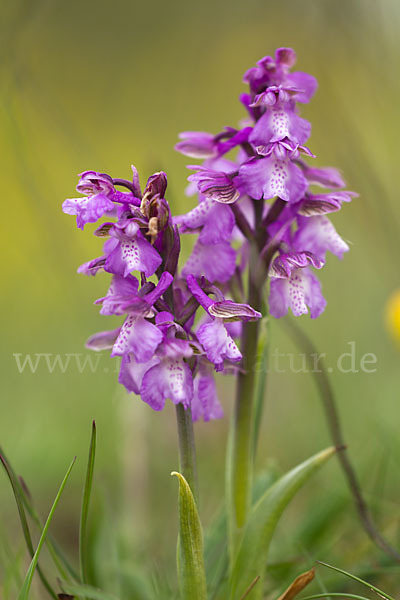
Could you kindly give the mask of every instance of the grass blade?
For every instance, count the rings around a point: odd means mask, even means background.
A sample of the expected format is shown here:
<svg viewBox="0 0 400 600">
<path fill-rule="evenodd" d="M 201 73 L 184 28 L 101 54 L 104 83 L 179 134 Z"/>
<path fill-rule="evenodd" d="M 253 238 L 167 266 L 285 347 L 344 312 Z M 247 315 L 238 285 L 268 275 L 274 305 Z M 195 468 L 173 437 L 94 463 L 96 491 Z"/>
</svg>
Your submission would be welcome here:
<svg viewBox="0 0 400 600">
<path fill-rule="evenodd" d="M 23 504 L 24 509 L 34 522 L 40 531 L 44 528 L 44 523 L 35 509 L 33 502 L 32 497 L 26 484 L 22 477 L 17 477 L 17 476 L 10 463 L 0 447 L 0 453 L 6 462 L 9 470 L 17 487 L 18 487 Z M 54 540 L 48 535 L 45 541 L 47 547 L 50 555 L 62 579 L 69 582 L 71 577 L 79 582 L 79 576 L 76 572 Z"/>
<path fill-rule="evenodd" d="M 371 599 L 365 597 L 349 593 L 340 593 L 334 592 L 336 593 L 324 593 L 316 594 L 309 596 L 301 598 L 301 600 L 316 600 L 322 598 L 332 598 L 330 597 L 345 599 L 343 598 L 348 598 L 356 600 L 369 600 Z"/>
<path fill-rule="evenodd" d="M 321 565 L 340 573 L 362 584 L 379 595 L 387 600 L 395 600 L 395 599 L 383 591 L 364 580 L 356 576 L 341 569 L 320 561 L 316 561 Z"/>
<path fill-rule="evenodd" d="M 75 457 L 70 465 L 58 491 L 41 534 L 38 545 L 26 574 L 24 582 L 18 595 L 18 600 L 28 600 L 30 588 L 35 570 L 37 566 L 39 555 L 43 546 L 50 524 L 57 506 L 70 474 L 76 459 Z"/>
<path fill-rule="evenodd" d="M 7 460 L 3 455 L 0 455 L 0 460 L 5 470 L 10 482 L 14 495 L 26 544 L 31 558 L 34 556 L 34 549 L 24 508 L 21 486 Z M 39 565 L 37 567 L 39 576 L 45 588 L 50 595 L 52 597 L 57 600 L 57 596 L 55 592 L 52 588 Z"/>
<path fill-rule="evenodd" d="M 88 570 L 88 534 L 87 536 L 89 507 L 92 487 L 96 449 L 96 425 L 94 420 L 92 426 L 92 430 L 88 461 L 86 475 L 82 504 L 80 524 L 79 549 L 81 576 L 82 582 L 85 584 L 89 583 Z"/>
</svg>

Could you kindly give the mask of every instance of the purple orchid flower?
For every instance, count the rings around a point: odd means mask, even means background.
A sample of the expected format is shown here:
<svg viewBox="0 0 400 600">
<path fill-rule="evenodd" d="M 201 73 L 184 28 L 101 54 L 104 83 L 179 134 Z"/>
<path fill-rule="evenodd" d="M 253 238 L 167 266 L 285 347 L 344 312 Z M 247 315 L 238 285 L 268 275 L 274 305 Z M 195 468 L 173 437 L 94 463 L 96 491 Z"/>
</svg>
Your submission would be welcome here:
<svg viewBox="0 0 400 600">
<path fill-rule="evenodd" d="M 116 203 L 122 204 L 137 203 L 137 200 L 131 192 L 116 191 L 112 178 L 105 174 L 98 173 L 94 171 L 86 171 L 80 174 L 80 180 L 76 189 L 86 197 L 65 200 L 62 207 L 64 213 L 77 216 L 77 227 L 83 230 L 85 224 L 95 222 L 104 215 L 113 216 L 116 211 Z"/>
<path fill-rule="evenodd" d="M 164 293 L 172 283 L 173 278 L 170 273 L 164 272 L 155 288 L 140 296 L 134 288 L 135 283 L 131 281 L 131 296 L 126 284 L 121 282 L 121 277 L 114 278 L 108 295 L 100 301 L 115 314 L 120 314 L 127 312 L 127 317 L 114 344 L 111 356 L 123 356 L 132 352 L 137 362 L 141 363 L 149 361 L 155 353 L 163 338 L 162 332 L 146 318 L 153 315 L 152 307 L 155 303 Z"/>
<path fill-rule="evenodd" d="M 218 153 L 215 141 L 215 136 L 207 132 L 193 131 L 179 133 L 179 137 L 182 141 L 175 145 L 175 149 L 186 156 L 202 159 L 212 158 L 216 157 Z"/>
<path fill-rule="evenodd" d="M 304 175 L 309 183 L 319 185 L 328 188 L 340 188 L 346 185 L 339 171 L 332 167 L 325 167 L 321 168 L 315 167 L 310 167 L 302 161 L 298 161 L 298 165 L 302 168 Z"/>
<path fill-rule="evenodd" d="M 194 391 L 191 406 L 192 416 L 193 422 L 202 419 L 206 422 L 224 417 L 224 413 L 218 397 L 216 386 L 213 374 L 208 362 L 204 360 L 200 362 L 199 367 L 194 379 Z"/>
<path fill-rule="evenodd" d="M 307 188 L 307 182 L 301 169 L 288 159 L 279 159 L 273 156 L 260 159 L 252 158 L 240 167 L 238 176 L 234 177 L 234 184 L 242 193 L 246 194 L 255 199 L 259 199 L 263 198 L 267 199 L 278 197 L 287 202 L 296 202 L 302 198 Z"/>
<path fill-rule="evenodd" d="M 260 146 L 262 147 L 272 142 L 277 142 L 286 139 L 300 145 L 304 144 L 310 135 L 311 129 L 311 124 L 297 115 L 292 104 L 283 105 L 279 104 L 278 106 L 268 109 L 256 123 L 249 137 L 249 142 L 256 148 Z"/>
<path fill-rule="evenodd" d="M 235 271 L 236 259 L 236 252 L 232 247 L 229 242 L 220 242 L 212 245 L 208 244 L 204 244 L 198 239 L 192 251 L 182 270 L 182 275 L 185 276 L 189 274 L 200 276 L 204 275 L 207 279 L 213 282 L 217 281 L 223 283 L 229 281 Z"/>
<path fill-rule="evenodd" d="M 199 191 L 207 197 L 220 203 L 229 204 L 236 202 L 239 197 L 239 193 L 233 183 L 232 179 L 227 173 L 220 171 L 216 171 L 198 165 L 196 166 L 190 166 L 189 168 L 198 170 L 195 174 L 189 176 L 188 180 L 197 184 Z"/>
<path fill-rule="evenodd" d="M 274 260 L 269 273 L 273 279 L 270 286 L 269 305 L 271 315 L 277 318 L 285 317 L 290 307 L 295 317 L 308 313 L 309 306 L 311 318 L 316 318 L 325 310 L 326 302 L 322 294 L 320 283 L 310 269 L 309 265 L 319 269 L 325 264 L 309 252 L 301 252 L 296 254 L 290 253 L 280 255 Z"/>
<path fill-rule="evenodd" d="M 193 379 L 191 369 L 185 361 L 193 356 L 193 350 L 188 340 L 175 337 L 178 332 L 184 333 L 183 329 L 176 325 L 172 313 L 162 312 L 156 315 L 156 325 L 162 335 L 162 342 L 158 345 L 156 356 L 160 361 L 146 370 L 141 383 L 140 394 L 143 400 L 155 410 L 162 410 L 168 397 L 175 404 L 182 403 L 185 409 L 190 406 L 193 396 Z"/>
<path fill-rule="evenodd" d="M 174 222 L 180 225 L 180 228 L 183 233 L 192 232 L 199 232 L 199 239 L 202 244 L 216 244 L 222 242 L 228 242 L 232 239 L 232 234 L 235 224 L 235 219 L 232 211 L 229 205 L 225 205 L 215 201 L 210 198 L 206 198 L 201 196 L 199 200 L 199 205 L 184 215 L 175 218 Z"/>
<path fill-rule="evenodd" d="M 337 191 L 323 194 L 314 194 L 306 193 L 297 210 L 297 214 L 305 217 L 309 217 L 322 215 L 340 210 L 343 202 L 350 202 L 353 197 L 357 197 L 356 193 L 348 191 Z"/>
<path fill-rule="evenodd" d="M 257 66 L 250 69 L 245 73 L 244 82 L 249 84 L 251 92 L 256 95 L 266 91 L 270 87 L 281 87 L 290 94 L 292 92 L 295 100 L 302 103 L 308 103 L 317 88 L 317 82 L 314 77 L 306 73 L 298 71 L 290 73 L 290 70 L 296 62 L 296 53 L 290 48 L 278 48 L 275 53 L 275 57 L 266 56 L 257 62 Z"/>
<path fill-rule="evenodd" d="M 124 219 L 115 224 L 111 224 L 108 232 L 111 237 L 105 244 L 104 248 L 106 256 L 104 270 L 110 273 L 120 275 L 126 276 L 132 271 L 138 270 L 144 272 L 145 276 L 150 276 L 155 273 L 162 261 L 161 257 L 152 245 L 148 242 L 140 231 L 139 224 L 130 219 Z"/>
<path fill-rule="evenodd" d="M 330 220 L 325 215 L 320 216 L 304 217 L 298 217 L 298 228 L 293 237 L 293 246 L 295 249 L 310 250 L 319 260 L 324 261 L 328 250 L 342 260 L 344 252 L 349 251 L 349 247 L 345 241 L 339 236 Z"/>
<path fill-rule="evenodd" d="M 193 274 L 189 274 L 186 279 L 188 287 L 195 298 L 205 310 L 211 320 L 201 324 L 197 332 L 197 337 L 204 349 L 208 360 L 214 364 L 217 371 L 223 370 L 225 360 L 232 362 L 239 362 L 242 356 L 237 346 L 225 327 L 224 321 L 246 321 L 259 319 L 263 315 L 246 304 L 239 304 L 229 300 L 226 300 L 218 289 L 214 287 L 212 291 L 218 295 L 217 301 L 211 300 L 207 294 L 201 288 Z"/>
</svg>

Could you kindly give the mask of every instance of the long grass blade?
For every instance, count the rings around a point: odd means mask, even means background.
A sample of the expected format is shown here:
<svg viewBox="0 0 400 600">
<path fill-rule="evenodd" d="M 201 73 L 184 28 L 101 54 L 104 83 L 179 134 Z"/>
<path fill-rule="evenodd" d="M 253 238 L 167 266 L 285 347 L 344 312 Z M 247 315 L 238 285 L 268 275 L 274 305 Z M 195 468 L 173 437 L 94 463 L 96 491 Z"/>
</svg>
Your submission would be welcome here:
<svg viewBox="0 0 400 600">
<path fill-rule="evenodd" d="M 369 600 L 371 599 L 365 597 L 349 593 L 338 593 L 334 592 L 336 593 L 324 593 L 316 594 L 309 596 L 301 598 L 301 600 L 316 600 L 322 598 L 342 598 L 340 599 L 348 598 L 356 600 Z"/>
<path fill-rule="evenodd" d="M 81 579 L 84 584 L 89 583 L 88 568 L 88 520 L 90 500 L 92 488 L 95 461 L 96 447 L 96 425 L 94 420 L 92 426 L 92 430 L 88 461 L 83 496 L 81 514 L 80 525 L 79 548 Z"/>
<path fill-rule="evenodd" d="M 25 511 L 29 515 L 40 531 L 43 531 L 44 523 L 35 509 L 31 495 L 25 482 L 22 478 L 17 476 L 9 461 L 0 446 L 0 453 L 7 463 L 10 472 L 15 483 L 18 487 Z M 52 539 L 51 535 L 47 535 L 45 542 L 50 555 L 62 579 L 66 581 L 70 581 L 70 576 L 78 582 L 79 576 L 54 540 Z"/>
<path fill-rule="evenodd" d="M 18 595 L 18 600 L 28 600 L 30 588 L 31 586 L 34 573 L 37 566 L 39 556 L 42 548 L 51 522 L 54 515 L 54 513 L 71 472 L 76 459 L 75 457 L 70 465 L 58 491 L 41 534 L 38 545 L 26 574 L 24 582 Z"/>
<path fill-rule="evenodd" d="M 15 475 L 6 458 L 2 455 L 0 455 L 0 460 L 4 468 L 9 479 L 17 506 L 25 541 L 31 558 L 34 556 L 34 549 L 28 523 L 25 512 L 22 498 L 21 487 Z M 52 598 L 57 600 L 57 596 L 55 592 L 48 581 L 39 565 L 37 565 L 38 574 L 45 588 Z"/>
<path fill-rule="evenodd" d="M 362 584 L 382 597 L 388 600 L 396 600 L 389 595 L 385 592 L 376 587 L 364 580 L 346 571 L 323 562 L 317 561 L 321 565 L 340 573 Z"/>
</svg>

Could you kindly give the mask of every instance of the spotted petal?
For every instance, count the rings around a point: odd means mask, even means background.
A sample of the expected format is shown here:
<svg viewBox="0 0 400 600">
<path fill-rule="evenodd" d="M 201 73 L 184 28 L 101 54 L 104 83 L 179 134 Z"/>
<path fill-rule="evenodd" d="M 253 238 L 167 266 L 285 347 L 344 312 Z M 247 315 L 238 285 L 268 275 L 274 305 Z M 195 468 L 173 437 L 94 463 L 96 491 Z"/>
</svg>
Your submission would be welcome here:
<svg viewBox="0 0 400 600">
<path fill-rule="evenodd" d="M 240 167 L 239 174 L 235 179 L 236 186 L 244 193 L 253 198 L 258 199 L 262 198 L 269 199 L 277 196 L 285 201 L 292 202 L 296 202 L 301 199 L 305 192 L 307 187 L 307 182 L 301 170 L 288 159 L 279 159 L 271 155 L 270 157 L 259 159 L 252 159 Z"/>
<path fill-rule="evenodd" d="M 304 144 L 310 135 L 311 129 L 311 124 L 307 121 L 299 117 L 291 108 L 284 106 L 278 106 L 277 108 L 269 109 L 265 113 L 257 122 L 248 140 L 256 147 L 264 146 L 272 142 L 276 142 L 286 138 L 291 141 L 297 144 Z"/>
<path fill-rule="evenodd" d="M 161 257 L 152 245 L 146 240 L 139 230 L 134 237 L 130 238 L 126 236 L 119 240 L 112 251 L 108 254 L 104 269 L 108 272 L 121 275 L 125 277 L 132 271 L 142 271 L 148 277 L 155 273 L 162 261 Z"/>
<path fill-rule="evenodd" d="M 120 355 L 121 356 L 132 352 L 139 363 L 147 361 L 151 359 L 163 338 L 161 331 L 154 325 L 142 317 L 137 317 L 133 315 L 128 315 L 122 327 L 119 335 L 113 347 L 112 356 Z"/>
<path fill-rule="evenodd" d="M 222 319 L 215 319 L 214 321 L 205 323 L 200 326 L 197 332 L 197 336 L 205 351 L 207 357 L 215 366 L 217 370 L 222 370 L 224 359 L 233 362 L 237 362 L 241 360 L 242 356 L 237 346 L 227 331 L 223 323 Z"/>
<path fill-rule="evenodd" d="M 144 375 L 140 392 L 143 401 L 147 403 L 155 410 L 162 410 L 165 404 L 165 399 L 171 399 L 174 404 L 182 403 L 185 408 L 191 405 L 193 394 L 193 381 L 192 374 L 188 365 L 181 359 L 167 358 L 147 371 Z"/>
<path fill-rule="evenodd" d="M 321 288 L 319 281 L 309 269 L 307 268 L 294 270 L 289 279 L 275 279 L 271 282 L 269 298 L 269 306 L 271 315 L 276 318 L 280 318 L 286 315 L 290 307 L 294 316 L 299 316 L 303 314 L 307 314 L 309 307 L 311 318 L 317 318 L 324 310 L 326 305 L 326 301 L 322 295 Z"/>
</svg>

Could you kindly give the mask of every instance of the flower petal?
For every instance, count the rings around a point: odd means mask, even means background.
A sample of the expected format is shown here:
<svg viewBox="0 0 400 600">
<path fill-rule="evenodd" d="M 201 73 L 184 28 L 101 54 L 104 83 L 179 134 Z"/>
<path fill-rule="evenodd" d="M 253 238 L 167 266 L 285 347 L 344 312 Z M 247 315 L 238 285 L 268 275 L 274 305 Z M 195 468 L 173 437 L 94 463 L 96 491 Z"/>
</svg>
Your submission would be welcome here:
<svg viewBox="0 0 400 600">
<path fill-rule="evenodd" d="M 218 419 L 223 417 L 223 410 L 218 398 L 217 391 L 213 375 L 209 371 L 208 369 L 200 369 L 194 379 L 194 393 L 191 408 L 193 421 L 196 421 L 202 418 L 206 422 L 212 419 Z"/>
<path fill-rule="evenodd" d="M 310 314 L 311 318 L 317 318 L 324 310 L 326 305 L 326 301 L 322 295 L 319 281 L 308 268 L 294 270 L 289 279 L 276 279 L 271 282 L 269 300 L 270 314 L 276 318 L 280 318 L 287 314 L 289 306 L 296 317 L 308 313 L 308 306 L 310 309 Z"/>
<path fill-rule="evenodd" d="M 121 275 L 125 277 L 132 271 L 138 270 L 144 272 L 147 277 L 152 276 L 163 261 L 160 256 L 153 246 L 146 240 L 140 232 L 137 232 L 133 238 L 124 237 L 108 255 L 104 268 L 108 272 Z"/>
<path fill-rule="evenodd" d="M 307 183 L 301 170 L 288 159 L 279 159 L 274 156 L 261 159 L 252 159 L 240 167 L 239 174 L 234 180 L 241 192 L 246 194 L 253 198 L 258 199 L 262 198 L 269 199 L 277 196 L 285 201 L 292 202 L 296 202 L 301 199 L 305 192 L 307 187 Z"/>
<path fill-rule="evenodd" d="M 108 350 L 112 348 L 115 342 L 118 337 L 120 332 L 120 328 L 118 328 L 113 330 L 100 332 L 93 335 L 88 339 L 85 345 L 86 348 L 96 351 Z"/>
<path fill-rule="evenodd" d="M 196 182 L 199 191 L 207 197 L 218 202 L 226 204 L 234 203 L 239 198 L 240 194 L 233 183 L 232 179 L 224 172 L 215 171 L 202 167 L 196 167 L 198 172 L 188 177 L 189 182 Z"/>
<path fill-rule="evenodd" d="M 216 146 L 214 140 L 214 136 L 210 133 L 198 131 L 186 131 L 179 134 L 179 137 L 182 141 L 178 143 L 175 147 L 177 151 L 189 157 L 201 159 L 213 158 L 217 155 Z"/>
<path fill-rule="evenodd" d="M 302 161 L 298 161 L 298 163 L 301 167 L 307 180 L 310 183 L 319 185 L 323 187 L 336 188 L 344 187 L 345 183 L 339 171 L 332 167 L 316 168 L 318 167 L 310 167 Z"/>
<path fill-rule="evenodd" d="M 133 354 L 127 354 L 122 357 L 118 381 L 125 387 L 128 392 L 132 392 L 138 395 L 140 394 L 140 390 L 144 374 L 153 366 L 159 363 L 159 359 L 155 357 L 144 363 L 137 363 Z"/>
<path fill-rule="evenodd" d="M 150 369 L 144 375 L 140 392 L 143 401 L 147 403 L 155 410 L 162 410 L 165 404 L 165 400 L 169 398 L 175 404 L 182 403 L 185 408 L 190 406 L 193 396 L 193 381 L 192 374 L 188 365 L 181 359 L 166 359 Z"/>
<path fill-rule="evenodd" d="M 268 273 L 270 277 L 277 278 L 289 278 L 294 270 L 304 268 L 311 264 L 315 268 L 319 269 L 323 267 L 324 262 L 320 260 L 310 251 L 302 251 L 296 253 L 294 252 L 282 254 L 275 258 Z"/>
<path fill-rule="evenodd" d="M 311 218 L 301 217 L 298 219 L 300 228 L 296 231 L 293 242 L 294 247 L 299 250 L 308 250 L 321 260 L 325 262 L 326 252 L 329 251 L 341 259 L 344 253 L 349 251 L 349 247 L 339 235 L 328 217 L 324 216 L 309 217 Z"/>
<path fill-rule="evenodd" d="M 223 283 L 229 280 L 234 273 L 236 260 L 236 251 L 226 242 L 222 242 L 218 244 L 210 245 L 203 245 L 199 239 L 196 243 L 190 256 L 182 270 L 182 276 L 192 274 L 199 277 L 204 275 L 210 282 L 218 281 Z"/>
<path fill-rule="evenodd" d="M 203 323 L 199 328 L 197 332 L 197 336 L 205 351 L 207 358 L 215 365 L 217 370 L 222 370 L 224 359 L 228 360 L 232 362 L 237 362 L 241 360 L 242 356 L 237 346 L 227 331 L 223 323 L 222 319 L 215 319 L 214 321 Z"/>
<path fill-rule="evenodd" d="M 282 140 L 286 138 L 291 141 L 297 144 L 304 144 L 310 135 L 311 129 L 311 124 L 306 120 L 301 118 L 291 109 L 285 106 L 277 106 L 279 107 L 267 110 L 257 122 L 249 138 L 249 142 L 255 147 L 260 146 L 264 146 L 270 143 Z"/>
<path fill-rule="evenodd" d="M 113 347 L 112 356 L 128 354 L 132 351 L 138 363 L 149 361 L 152 358 L 163 338 L 161 331 L 154 325 L 142 317 L 137 317 L 133 315 L 128 315 L 122 327 L 119 335 Z"/>
<path fill-rule="evenodd" d="M 103 193 L 99 193 L 89 197 L 74 199 L 66 199 L 61 207 L 64 213 L 77 216 L 77 224 L 78 228 L 83 229 L 86 223 L 94 223 L 106 213 L 114 210 L 114 203 Z"/>
</svg>

